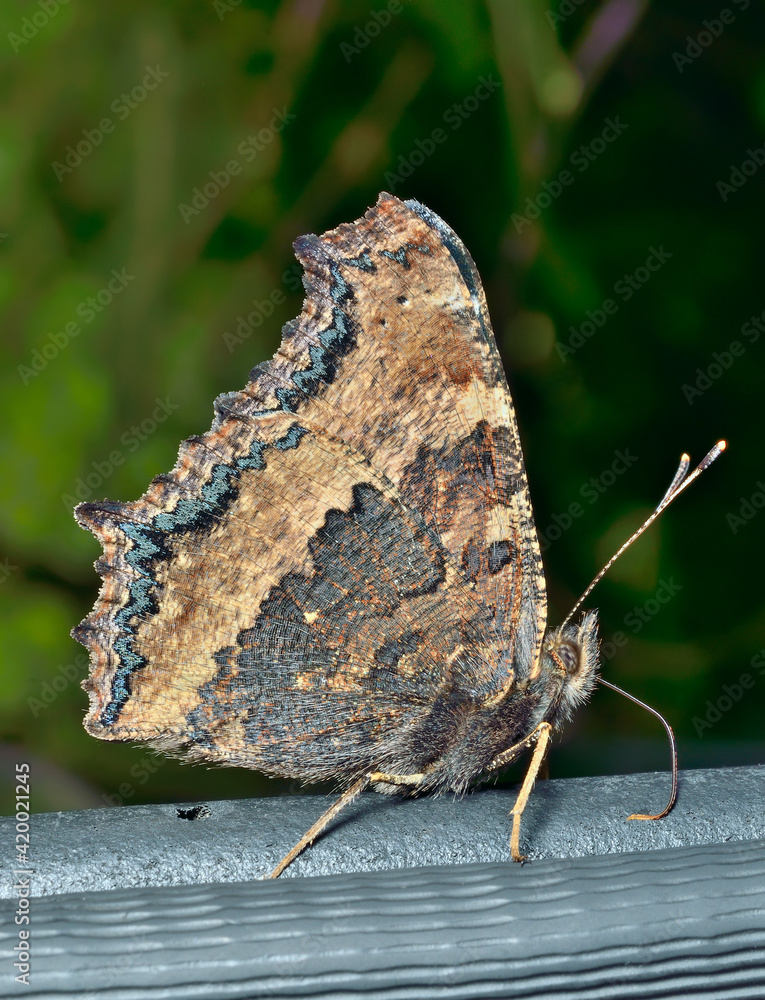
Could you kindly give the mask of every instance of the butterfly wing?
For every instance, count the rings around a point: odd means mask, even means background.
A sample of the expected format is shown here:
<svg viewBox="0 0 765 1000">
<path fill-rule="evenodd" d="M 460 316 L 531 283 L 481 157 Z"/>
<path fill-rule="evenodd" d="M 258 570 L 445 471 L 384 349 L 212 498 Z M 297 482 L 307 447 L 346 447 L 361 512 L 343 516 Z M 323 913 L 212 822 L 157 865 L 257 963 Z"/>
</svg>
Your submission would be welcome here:
<svg viewBox="0 0 765 1000">
<path fill-rule="evenodd" d="M 300 317 L 287 325 L 275 359 L 254 369 L 245 390 L 218 398 L 212 430 L 183 444 L 173 472 L 156 478 L 140 501 L 80 504 L 76 518 L 102 541 L 105 557 L 96 565 L 104 580 L 98 603 L 73 634 L 92 650 L 88 731 L 105 739 L 146 739 L 161 748 L 308 778 L 347 774 L 367 757 L 374 766 L 400 758 L 402 735 L 419 725 L 445 687 L 456 685 L 478 700 L 490 698 L 536 668 L 545 620 L 544 584 L 514 415 L 475 265 L 454 233 L 423 206 L 384 195 L 363 219 L 326 234 L 298 239 L 295 252 L 305 268 L 306 301 Z"/>
</svg>

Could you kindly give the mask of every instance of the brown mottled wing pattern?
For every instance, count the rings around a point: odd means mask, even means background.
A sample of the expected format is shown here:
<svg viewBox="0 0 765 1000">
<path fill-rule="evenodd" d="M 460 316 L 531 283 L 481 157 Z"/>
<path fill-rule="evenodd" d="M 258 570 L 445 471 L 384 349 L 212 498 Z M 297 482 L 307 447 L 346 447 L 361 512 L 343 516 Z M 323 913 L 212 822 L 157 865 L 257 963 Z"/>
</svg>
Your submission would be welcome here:
<svg viewBox="0 0 765 1000">
<path fill-rule="evenodd" d="M 174 471 L 156 478 L 140 501 L 79 505 L 76 518 L 100 538 L 105 555 L 96 565 L 104 580 L 96 607 L 74 632 L 92 651 L 88 731 L 104 739 L 143 739 L 162 749 L 304 778 L 339 777 L 400 759 L 401 742 L 425 720 L 442 691 L 457 688 L 479 703 L 491 700 L 536 669 L 546 617 L 544 584 L 514 416 L 476 267 L 456 235 L 425 206 L 383 195 L 361 221 L 295 242 L 308 294 L 300 317 L 287 325 L 275 359 L 254 369 L 245 390 L 218 398 L 212 430 L 183 443 Z"/>
</svg>

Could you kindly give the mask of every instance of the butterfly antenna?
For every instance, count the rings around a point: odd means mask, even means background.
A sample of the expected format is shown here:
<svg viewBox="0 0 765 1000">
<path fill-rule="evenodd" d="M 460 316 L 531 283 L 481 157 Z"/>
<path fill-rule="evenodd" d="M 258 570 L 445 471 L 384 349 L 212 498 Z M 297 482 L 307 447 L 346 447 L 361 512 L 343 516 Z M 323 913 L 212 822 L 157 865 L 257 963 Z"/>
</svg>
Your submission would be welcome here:
<svg viewBox="0 0 765 1000">
<path fill-rule="evenodd" d="M 669 740 L 672 764 L 672 784 L 669 801 L 663 810 L 656 814 L 632 814 L 626 818 L 632 820 L 657 820 L 666 816 L 672 809 L 676 801 L 678 784 L 678 758 L 676 742 L 673 730 L 668 722 L 656 709 L 614 684 L 600 677 L 598 679 L 600 683 L 625 697 L 640 707 L 646 710 L 659 720 L 664 727 Z"/>
<path fill-rule="evenodd" d="M 689 476 L 690 456 L 684 453 L 681 457 L 680 463 L 669 487 L 654 511 L 646 520 L 623 544 L 598 573 L 576 603 L 560 627 L 567 625 L 595 587 L 615 562 L 647 529 L 654 521 L 700 474 L 712 464 L 727 447 L 727 441 L 721 440 L 711 449 Z"/>
<path fill-rule="evenodd" d="M 712 464 L 727 447 L 727 442 L 721 439 L 708 453 L 689 476 L 690 458 L 685 452 L 681 457 L 680 463 L 669 487 L 654 511 L 618 550 L 605 565 L 586 589 L 565 620 L 561 628 L 567 624 L 605 574 L 619 557 L 653 522 L 663 511 L 684 490 L 707 468 Z M 672 766 L 672 783 L 669 801 L 663 810 L 656 814 L 631 814 L 627 819 L 642 820 L 655 820 L 663 818 L 670 812 L 676 802 L 678 782 L 678 759 L 676 741 L 672 728 L 665 718 L 654 708 L 611 682 L 599 677 L 600 683 L 625 697 L 650 713 L 661 722 L 666 732 L 670 746 Z"/>
</svg>

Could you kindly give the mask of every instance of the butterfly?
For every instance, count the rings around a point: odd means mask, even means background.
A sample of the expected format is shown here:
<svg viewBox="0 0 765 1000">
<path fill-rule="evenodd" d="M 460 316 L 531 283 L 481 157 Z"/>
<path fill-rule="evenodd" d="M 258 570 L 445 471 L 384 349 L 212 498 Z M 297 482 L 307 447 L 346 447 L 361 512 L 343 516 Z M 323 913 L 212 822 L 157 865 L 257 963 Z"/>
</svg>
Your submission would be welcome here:
<svg viewBox="0 0 765 1000">
<path fill-rule="evenodd" d="M 531 749 L 531 763 L 512 811 L 511 855 L 520 861 L 520 818 L 552 736 L 588 697 L 598 680 L 598 618 L 592 609 L 559 626 L 548 627 L 545 581 L 514 410 L 476 266 L 455 232 L 424 205 L 383 193 L 364 217 L 319 236 L 302 236 L 293 245 L 304 272 L 306 296 L 301 316 L 285 325 L 275 358 L 254 368 L 245 389 L 218 397 L 210 431 L 183 442 L 173 471 L 156 477 L 139 501 L 80 503 L 75 518 L 100 540 L 105 554 L 95 565 L 104 581 L 95 608 L 71 633 L 91 651 L 87 732 L 104 740 L 136 740 L 192 761 L 253 768 L 269 776 L 336 783 L 343 793 L 271 873 L 275 877 L 365 788 L 402 795 L 464 791 Z M 687 485 L 687 463 L 663 503 Z"/>
</svg>

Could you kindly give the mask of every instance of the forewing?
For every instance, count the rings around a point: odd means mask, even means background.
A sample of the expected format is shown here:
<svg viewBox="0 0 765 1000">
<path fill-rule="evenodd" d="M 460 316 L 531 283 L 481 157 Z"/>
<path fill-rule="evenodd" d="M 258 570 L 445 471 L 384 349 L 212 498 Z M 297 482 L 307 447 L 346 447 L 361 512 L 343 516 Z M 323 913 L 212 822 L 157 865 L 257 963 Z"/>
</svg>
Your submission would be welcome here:
<svg viewBox="0 0 765 1000">
<path fill-rule="evenodd" d="M 535 666 L 544 626 L 544 587 L 514 415 L 475 266 L 454 233 L 424 207 L 384 195 L 361 221 L 295 243 L 305 270 L 306 300 L 301 317 L 287 325 L 275 359 L 254 369 L 245 390 L 218 398 L 212 431 L 183 443 L 175 470 L 156 479 L 141 501 L 79 505 L 77 519 L 101 538 L 106 556 L 96 566 L 105 578 L 97 606 L 74 633 L 93 653 L 88 731 L 105 738 L 150 740 L 158 746 L 283 773 L 297 772 L 321 743 L 329 770 L 340 771 L 366 747 L 377 746 L 375 761 L 400 726 L 414 725 L 443 685 L 456 683 L 478 699 L 489 697 Z"/>
</svg>

